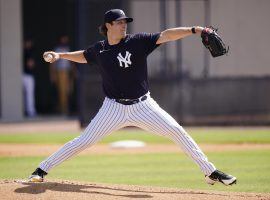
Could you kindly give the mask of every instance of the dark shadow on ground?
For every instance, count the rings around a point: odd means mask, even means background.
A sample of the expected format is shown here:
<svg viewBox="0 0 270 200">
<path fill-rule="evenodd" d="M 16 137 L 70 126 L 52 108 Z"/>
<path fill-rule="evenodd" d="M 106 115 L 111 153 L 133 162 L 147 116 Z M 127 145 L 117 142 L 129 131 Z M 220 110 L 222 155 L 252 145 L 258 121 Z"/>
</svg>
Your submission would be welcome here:
<svg viewBox="0 0 270 200">
<path fill-rule="evenodd" d="M 25 183 L 21 183 L 25 186 L 15 189 L 16 194 L 17 193 L 21 193 L 36 194 L 44 193 L 48 190 L 62 192 L 72 192 L 83 193 L 96 194 L 114 196 L 133 198 L 152 198 L 154 197 L 150 194 L 179 194 L 179 195 L 183 194 L 202 195 L 204 194 L 216 196 L 228 196 L 226 197 L 230 196 L 225 194 L 212 193 L 200 191 L 164 191 L 154 191 L 142 189 L 135 188 L 133 189 L 128 189 L 116 187 L 105 186 L 101 186 L 94 184 L 87 184 L 87 185 L 71 183 L 46 182 L 40 183 L 33 183 L 23 182 Z M 114 193 L 118 191 L 119 192 L 125 192 L 128 194 L 116 194 Z"/>
<path fill-rule="evenodd" d="M 25 186 L 15 189 L 15 192 L 18 193 L 37 194 L 44 193 L 48 190 L 62 192 L 74 192 L 81 193 L 98 194 L 102 195 L 115 196 L 133 198 L 152 198 L 153 196 L 145 194 L 114 194 L 110 192 L 121 191 L 129 192 L 133 193 L 137 191 L 133 190 L 135 191 L 129 190 L 125 190 L 113 188 L 96 186 L 94 185 L 82 185 L 76 184 L 48 182 L 43 182 L 45 183 L 21 183 Z M 108 192 L 100 191 L 97 190 L 108 190 Z"/>
</svg>

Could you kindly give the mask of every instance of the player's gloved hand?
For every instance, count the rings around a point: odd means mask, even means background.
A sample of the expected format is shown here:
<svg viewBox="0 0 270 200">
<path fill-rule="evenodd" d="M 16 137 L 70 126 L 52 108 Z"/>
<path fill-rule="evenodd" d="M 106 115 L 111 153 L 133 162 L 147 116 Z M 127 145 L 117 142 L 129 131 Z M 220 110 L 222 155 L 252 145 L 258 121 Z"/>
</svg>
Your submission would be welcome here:
<svg viewBox="0 0 270 200">
<path fill-rule="evenodd" d="M 207 27 L 202 30 L 201 35 L 203 45 L 208 49 L 213 57 L 216 57 L 221 56 L 228 53 L 229 47 L 223 42 L 221 37 L 217 34 L 217 29 L 215 29 L 212 27 Z"/>
<path fill-rule="evenodd" d="M 60 55 L 58 53 L 51 51 L 46 51 L 48 52 L 44 52 L 43 57 L 46 62 L 52 63 L 56 61 L 60 58 Z"/>
</svg>

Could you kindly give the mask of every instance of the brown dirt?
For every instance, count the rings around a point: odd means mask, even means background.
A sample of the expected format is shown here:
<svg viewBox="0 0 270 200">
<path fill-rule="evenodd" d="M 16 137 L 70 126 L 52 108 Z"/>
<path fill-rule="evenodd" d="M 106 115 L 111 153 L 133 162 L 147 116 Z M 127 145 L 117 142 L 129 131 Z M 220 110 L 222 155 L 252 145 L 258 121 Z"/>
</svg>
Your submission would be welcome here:
<svg viewBox="0 0 270 200">
<path fill-rule="evenodd" d="M 192 200 L 198 199 L 203 200 L 266 200 L 270 199 L 270 193 L 251 193 L 221 192 L 201 190 L 187 190 L 171 188 L 152 187 L 144 186 L 123 185 L 92 183 L 83 182 L 51 180 L 43 183 L 29 183 L 16 180 L 0 181 L 0 189 L 1 199 L 10 200 L 18 199 L 23 200 L 42 199 L 77 199 L 105 200 L 126 199 L 151 199 L 156 200 L 163 199 Z"/>
<path fill-rule="evenodd" d="M 34 121 L 26 121 L 19 123 L 0 123 L 0 134 L 8 134 L 29 133 L 46 133 L 48 134 L 58 132 L 68 133 L 73 132 L 80 132 L 81 130 L 78 120 L 58 120 L 60 119 L 55 120 L 51 119 L 51 121 L 38 121 L 38 118 L 37 121 L 33 120 Z"/>
<path fill-rule="evenodd" d="M 113 148 L 108 145 L 102 144 L 97 144 L 87 149 L 80 153 L 80 155 L 103 154 L 133 154 L 156 153 L 164 153 L 162 152 L 171 153 L 182 153 L 181 149 L 177 145 L 171 144 L 148 144 L 144 147 L 138 148 Z M 11 157 L 22 156 L 46 156 L 51 154 L 61 147 L 61 145 L 51 145 L 29 144 L 0 144 L 0 156 L 7 156 Z M 200 146 L 204 152 L 211 152 L 216 151 L 214 152 L 235 151 L 241 151 L 261 149 L 270 149 L 270 144 L 200 144 Z"/>
</svg>

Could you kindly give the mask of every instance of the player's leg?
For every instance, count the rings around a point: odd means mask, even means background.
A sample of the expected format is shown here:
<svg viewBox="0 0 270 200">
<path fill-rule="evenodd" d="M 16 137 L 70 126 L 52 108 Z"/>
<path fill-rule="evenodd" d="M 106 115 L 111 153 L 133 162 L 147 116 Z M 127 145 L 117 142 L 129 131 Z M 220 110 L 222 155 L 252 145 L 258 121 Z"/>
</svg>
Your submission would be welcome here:
<svg viewBox="0 0 270 200">
<path fill-rule="evenodd" d="M 67 143 L 61 148 L 56 152 L 39 164 L 39 168 L 45 172 L 48 173 L 49 170 L 75 155 L 94 144 L 98 141 L 105 136 L 118 129 L 122 128 L 125 124 L 126 119 L 125 118 L 125 110 L 124 106 L 109 99 L 106 97 L 102 106 L 97 114 L 84 131 L 80 136 Z"/>
<path fill-rule="evenodd" d="M 29 117 L 32 117 L 36 115 L 35 105 L 35 101 L 34 94 L 35 84 L 33 76 L 24 74 L 23 77 L 23 83 L 25 95 L 25 102 L 26 112 Z"/>
<path fill-rule="evenodd" d="M 207 157 L 204 154 L 195 142 L 189 135 L 172 117 L 159 107 L 157 103 L 151 98 L 149 98 L 145 101 L 132 106 L 133 113 L 132 111 L 132 117 L 139 127 L 152 132 L 156 134 L 168 137 L 180 146 L 186 154 L 190 156 L 193 161 L 198 164 L 200 168 L 204 173 L 206 175 L 210 175 L 216 169 L 214 165 L 208 161 Z"/>
<path fill-rule="evenodd" d="M 151 132 L 168 137 L 180 146 L 187 155 L 191 157 L 191 158 L 200 168 L 204 174 L 208 177 L 213 174 L 216 170 L 215 166 L 210 162 L 208 160 L 204 153 L 203 153 L 199 147 L 195 142 L 183 128 L 167 113 L 162 109 L 159 106 L 150 96 L 147 100 L 137 104 L 134 104 L 134 106 L 131 106 L 131 117 L 133 122 L 139 127 Z M 228 178 L 224 176 L 227 174 L 224 174 L 223 181 L 225 181 L 224 185 L 225 184 L 232 184 L 237 179 L 234 177 L 228 177 L 229 181 L 224 180 Z"/>
<path fill-rule="evenodd" d="M 59 106 L 60 112 L 63 114 L 68 114 L 68 86 L 69 82 L 68 77 L 68 72 L 64 69 L 60 69 L 57 71 L 58 77 L 58 90 Z"/>
<path fill-rule="evenodd" d="M 31 74 L 30 78 L 29 93 L 29 116 L 34 117 L 36 115 L 35 102 L 35 81 L 33 76 Z"/>
</svg>

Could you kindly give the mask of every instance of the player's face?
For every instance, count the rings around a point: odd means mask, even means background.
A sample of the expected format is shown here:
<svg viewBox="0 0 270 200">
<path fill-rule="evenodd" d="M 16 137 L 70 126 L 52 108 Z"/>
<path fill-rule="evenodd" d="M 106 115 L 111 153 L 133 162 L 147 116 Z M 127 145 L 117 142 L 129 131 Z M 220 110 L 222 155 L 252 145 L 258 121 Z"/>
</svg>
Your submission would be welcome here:
<svg viewBox="0 0 270 200">
<path fill-rule="evenodd" d="M 111 32 L 115 35 L 116 35 L 122 38 L 123 37 L 125 37 L 127 29 L 127 21 L 124 19 L 120 20 L 114 21 L 113 22 L 110 28 L 111 28 Z"/>
</svg>

